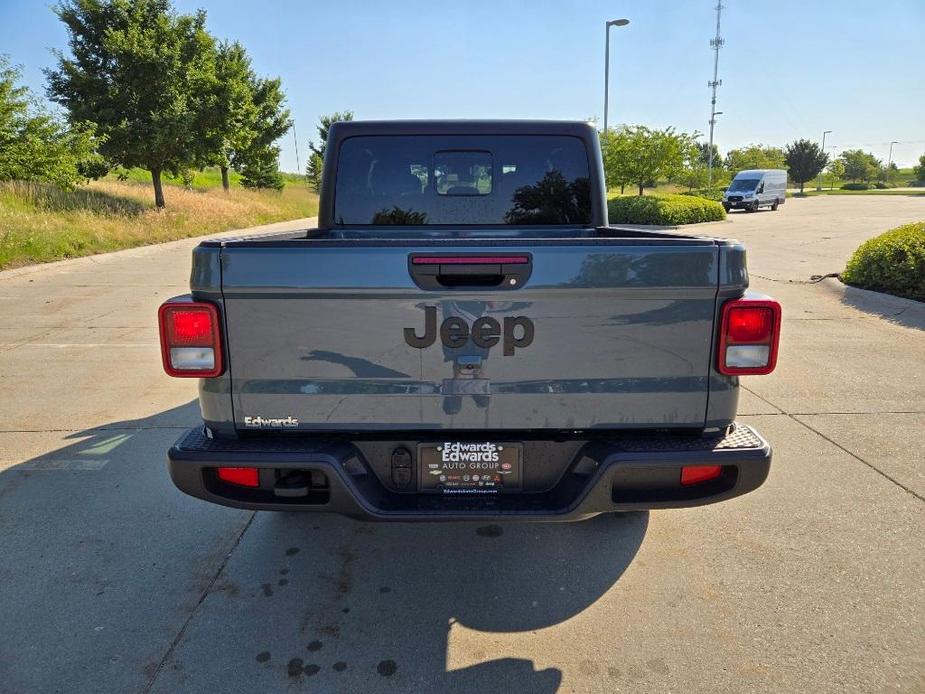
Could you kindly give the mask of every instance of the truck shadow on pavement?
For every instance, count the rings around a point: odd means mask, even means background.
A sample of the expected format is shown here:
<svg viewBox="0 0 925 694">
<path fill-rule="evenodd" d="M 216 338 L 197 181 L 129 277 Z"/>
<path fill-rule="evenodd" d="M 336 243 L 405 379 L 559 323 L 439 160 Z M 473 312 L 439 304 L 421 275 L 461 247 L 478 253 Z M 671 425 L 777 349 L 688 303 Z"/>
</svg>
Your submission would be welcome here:
<svg viewBox="0 0 925 694">
<path fill-rule="evenodd" d="M 75 442 L 0 472 L 0 521 L 18 529 L 0 540 L 6 580 L 15 583 L 24 612 L 11 602 L 2 608 L 20 627 L 17 635 L 0 633 L 0 642 L 7 649 L 10 681 L 42 687 L 66 680 L 100 691 L 130 691 L 138 681 L 146 691 L 275 691 L 288 688 L 329 691 L 556 692 L 566 672 L 607 679 L 607 665 L 587 625 L 604 623 L 600 617 L 563 624 L 585 611 L 615 586 L 638 552 L 648 527 L 648 513 L 602 516 L 576 523 L 457 523 L 373 524 L 325 514 L 245 512 L 211 505 L 183 495 L 171 485 L 162 461 L 168 445 L 199 418 L 196 400 L 149 417 L 117 422 L 67 435 Z M 92 625 L 105 625 L 92 644 L 76 638 L 57 645 L 62 662 L 46 671 L 41 682 L 17 644 L 51 641 L 56 633 L 79 633 Z M 562 624 L 560 638 L 589 645 L 586 657 L 570 663 L 532 632 Z M 58 585 L 53 596 L 31 595 L 30 576 L 39 569 Z M 146 634 L 141 644 L 119 635 L 125 629 Z M 72 662 L 83 662 L 80 674 L 67 672 Z M 88 544 L 106 551 L 100 556 L 87 552 Z M 108 669 L 118 662 L 119 677 L 112 679 Z"/>
<path fill-rule="evenodd" d="M 884 293 L 856 288 L 851 286 L 842 286 L 841 302 L 856 309 L 879 317 L 891 323 L 907 327 L 925 331 L 925 303 L 894 296 Z"/>
<path fill-rule="evenodd" d="M 287 631 L 303 637 L 281 654 L 289 677 L 315 679 L 321 687 L 347 691 L 377 691 L 396 686 L 409 691 L 512 692 L 556 692 L 566 670 L 606 678 L 607 663 L 599 662 L 593 646 L 579 662 L 562 662 L 560 653 L 548 650 L 548 639 L 532 641 L 532 632 L 561 624 L 585 611 L 614 586 L 638 552 L 648 524 L 647 512 L 615 516 L 600 516 L 583 522 L 559 524 L 506 523 L 372 524 L 325 516 L 286 514 L 270 514 L 249 529 L 250 541 L 238 547 L 241 559 L 255 565 L 279 566 L 289 580 L 283 589 L 272 583 L 273 596 L 239 597 L 259 603 L 253 615 L 280 596 L 289 605 L 283 610 L 273 609 L 273 623 L 290 618 Z M 580 623 L 563 632 L 562 638 L 595 641 Z M 284 548 L 278 540 L 292 537 L 293 546 Z M 536 653 L 540 665 L 523 656 Z M 262 650 L 255 639 L 253 658 Z M 234 581 L 236 567 L 230 567 L 229 576 Z M 337 666 L 350 668 L 338 676 Z"/>
</svg>

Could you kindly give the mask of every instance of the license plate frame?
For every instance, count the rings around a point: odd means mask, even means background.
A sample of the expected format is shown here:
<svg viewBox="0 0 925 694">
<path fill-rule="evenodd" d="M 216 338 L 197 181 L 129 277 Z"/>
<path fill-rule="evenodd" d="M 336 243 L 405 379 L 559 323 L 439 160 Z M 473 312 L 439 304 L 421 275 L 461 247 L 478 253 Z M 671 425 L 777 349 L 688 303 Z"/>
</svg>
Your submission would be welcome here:
<svg viewBox="0 0 925 694">
<path fill-rule="evenodd" d="M 519 442 L 473 441 L 447 441 L 418 443 L 417 456 L 419 472 L 419 491 L 424 492 L 451 495 L 476 495 L 509 493 L 521 491 L 523 474 L 523 444 Z"/>
</svg>

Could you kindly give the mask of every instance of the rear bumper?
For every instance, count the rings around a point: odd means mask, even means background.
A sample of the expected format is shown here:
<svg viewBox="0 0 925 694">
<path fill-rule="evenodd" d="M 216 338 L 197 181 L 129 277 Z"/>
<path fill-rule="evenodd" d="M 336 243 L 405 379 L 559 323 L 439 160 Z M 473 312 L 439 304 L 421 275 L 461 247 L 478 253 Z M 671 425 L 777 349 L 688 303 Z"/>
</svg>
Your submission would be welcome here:
<svg viewBox="0 0 925 694">
<path fill-rule="evenodd" d="M 336 513 L 360 519 L 383 521 L 494 519 L 529 520 L 576 520 L 607 512 L 689 507 L 714 503 L 745 494 L 759 487 L 768 476 L 772 454 L 770 446 L 753 428 L 737 423 L 725 434 L 713 436 L 685 436 L 662 434 L 596 436 L 593 440 L 584 441 L 555 484 L 544 491 L 472 496 L 446 496 L 432 493 L 398 492 L 387 488 L 354 444 L 342 440 L 315 438 L 210 439 L 201 427 L 186 432 L 168 452 L 168 468 L 173 482 L 182 492 L 217 504 L 253 510 L 293 510 Z M 260 467 L 261 489 L 232 486 L 217 479 L 216 467 Z M 291 471 L 301 471 L 310 482 L 301 496 L 278 496 L 271 481 Z M 696 465 L 722 465 L 722 474 L 713 480 L 689 486 L 680 485 L 680 467 Z"/>
</svg>

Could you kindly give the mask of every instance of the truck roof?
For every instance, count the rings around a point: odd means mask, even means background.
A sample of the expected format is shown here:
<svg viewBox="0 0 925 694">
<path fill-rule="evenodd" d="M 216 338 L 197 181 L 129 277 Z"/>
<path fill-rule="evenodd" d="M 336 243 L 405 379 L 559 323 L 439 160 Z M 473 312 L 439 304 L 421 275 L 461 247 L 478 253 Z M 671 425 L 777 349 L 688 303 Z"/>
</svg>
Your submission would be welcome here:
<svg viewBox="0 0 925 694">
<path fill-rule="evenodd" d="M 770 173 L 774 173 L 787 174 L 787 171 L 782 169 L 756 169 L 752 170 L 745 170 L 739 171 L 736 175 L 736 177 L 747 175 L 764 175 Z"/>
<path fill-rule="evenodd" d="M 459 134 L 526 135 L 548 134 L 553 135 L 570 135 L 586 138 L 594 133 L 595 129 L 592 123 L 581 121 L 510 119 L 462 119 L 424 120 L 408 119 L 406 120 L 373 120 L 343 121 L 332 124 L 329 131 L 329 141 L 360 135 L 375 135 L 379 134 L 400 135 L 424 134 L 429 135 L 438 134 L 455 135 Z"/>
</svg>

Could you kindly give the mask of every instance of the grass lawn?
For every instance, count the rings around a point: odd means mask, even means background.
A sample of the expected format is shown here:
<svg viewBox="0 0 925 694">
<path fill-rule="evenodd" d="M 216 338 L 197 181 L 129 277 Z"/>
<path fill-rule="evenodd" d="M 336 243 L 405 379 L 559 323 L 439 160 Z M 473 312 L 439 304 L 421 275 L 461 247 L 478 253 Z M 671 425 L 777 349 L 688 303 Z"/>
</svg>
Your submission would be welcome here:
<svg viewBox="0 0 925 694">
<path fill-rule="evenodd" d="M 804 191 L 804 196 L 833 195 L 866 195 L 921 196 L 925 195 L 925 188 L 889 189 L 849 190 L 844 190 L 837 188 L 831 190 L 827 189 L 819 190 L 811 189 L 807 186 Z M 792 193 L 788 190 L 788 198 Z M 794 193 L 793 195 L 799 195 L 798 193 Z"/>
<path fill-rule="evenodd" d="M 198 178 L 202 188 L 190 190 L 170 184 L 163 187 L 167 208 L 159 212 L 154 208 L 152 187 L 147 172 L 138 170 L 137 177 L 148 176 L 144 183 L 137 182 L 133 172 L 125 182 L 109 178 L 83 186 L 73 191 L 63 191 L 51 185 L 19 182 L 0 183 L 0 269 L 86 255 L 316 215 L 319 200 L 300 176 L 289 176 L 283 192 L 246 190 L 235 184 L 227 195 L 220 189 L 220 175 L 217 170 L 204 172 Z"/>
<path fill-rule="evenodd" d="M 812 180 L 804 184 L 806 192 L 820 187 L 826 190 L 833 186 L 837 189 L 846 182 L 835 178 L 834 182 L 830 175 L 824 173 Z M 898 173 L 893 175 L 893 182 L 900 187 L 906 187 L 914 178 L 913 167 L 898 169 Z M 791 181 L 790 187 L 798 187 Z"/>
<path fill-rule="evenodd" d="M 196 190 L 205 190 L 221 187 L 221 173 L 217 167 L 210 167 L 200 171 L 194 172 L 191 187 Z M 120 174 L 128 181 L 146 185 L 152 185 L 150 171 L 138 168 L 119 169 Z M 282 173 L 283 178 L 286 182 L 287 186 L 292 185 L 306 187 L 305 178 L 297 174 Z M 174 177 L 164 172 L 162 176 L 163 183 L 179 186 L 183 185 L 182 177 Z M 232 188 L 240 185 L 241 176 L 235 170 L 229 170 L 229 178 Z M 119 176 L 115 173 L 111 173 L 103 180 L 112 181 L 119 181 Z"/>
</svg>

